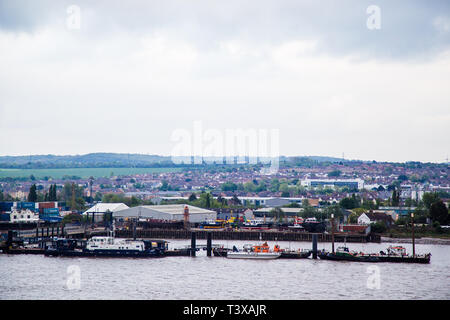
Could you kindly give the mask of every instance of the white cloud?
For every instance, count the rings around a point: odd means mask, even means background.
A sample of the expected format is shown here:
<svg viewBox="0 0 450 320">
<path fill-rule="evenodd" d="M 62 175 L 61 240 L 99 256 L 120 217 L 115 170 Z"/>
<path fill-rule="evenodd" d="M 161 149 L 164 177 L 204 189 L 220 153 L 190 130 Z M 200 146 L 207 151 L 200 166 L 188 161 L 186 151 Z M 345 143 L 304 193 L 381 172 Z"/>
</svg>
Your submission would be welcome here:
<svg viewBox="0 0 450 320">
<path fill-rule="evenodd" d="M 444 52 L 426 61 L 361 59 L 358 53 L 337 56 L 320 50 L 318 42 L 308 37 L 294 37 L 280 41 L 248 41 L 239 34 L 216 39 L 205 48 L 203 43 L 177 33 L 170 27 L 159 27 L 147 32 L 133 32 L 118 28 L 113 32 L 93 35 L 86 30 L 78 32 L 68 31 L 63 23 L 39 28 L 30 33 L 0 31 L 0 153 L 4 155 L 49 153 L 70 154 L 104 151 L 170 154 L 173 145 L 170 141 L 171 133 L 178 128 L 192 130 L 193 120 L 202 120 L 205 129 L 276 128 L 280 130 L 280 153 L 288 155 L 324 155 L 339 156 L 344 152 L 348 158 L 402 161 L 408 160 L 443 161 L 450 145 L 449 119 L 450 55 Z M 84 20 L 92 28 L 95 21 L 93 14 Z"/>
</svg>

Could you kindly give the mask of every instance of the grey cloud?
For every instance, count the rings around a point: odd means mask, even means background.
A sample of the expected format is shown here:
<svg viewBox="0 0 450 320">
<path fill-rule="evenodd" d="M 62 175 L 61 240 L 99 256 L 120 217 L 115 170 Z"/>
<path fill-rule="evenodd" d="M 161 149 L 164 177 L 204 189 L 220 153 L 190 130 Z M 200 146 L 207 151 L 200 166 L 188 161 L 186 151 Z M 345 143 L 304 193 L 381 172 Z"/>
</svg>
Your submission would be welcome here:
<svg viewBox="0 0 450 320">
<path fill-rule="evenodd" d="M 404 58 L 428 58 L 450 47 L 450 31 L 437 29 L 433 22 L 437 19 L 450 19 L 450 1 L 435 1 L 431 2 L 406 0 L 398 1 L 379 0 L 375 1 L 304 1 L 288 0 L 280 1 L 258 0 L 244 1 L 178 0 L 156 1 L 78 1 L 72 0 L 52 1 L 0 0 L 0 28 L 9 31 L 31 31 L 42 26 L 60 24 L 64 22 L 67 6 L 74 4 L 81 7 L 87 35 L 93 37 L 113 36 L 115 32 L 145 33 L 162 30 L 174 37 L 178 37 L 190 42 L 202 50 L 214 50 L 220 41 L 239 39 L 249 44 L 277 44 L 292 40 L 316 40 L 318 53 L 337 55 L 357 55 L 361 58 L 391 59 Z M 366 26 L 367 15 L 366 8 L 373 4 L 381 7 L 381 30 L 368 30 Z"/>
</svg>

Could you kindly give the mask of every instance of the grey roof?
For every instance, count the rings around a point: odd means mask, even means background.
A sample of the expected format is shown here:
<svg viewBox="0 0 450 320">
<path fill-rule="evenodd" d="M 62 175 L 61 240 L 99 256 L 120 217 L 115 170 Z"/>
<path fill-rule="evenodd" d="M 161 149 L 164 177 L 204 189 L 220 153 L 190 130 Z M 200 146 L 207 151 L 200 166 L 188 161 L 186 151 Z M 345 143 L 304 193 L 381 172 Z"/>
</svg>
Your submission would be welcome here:
<svg viewBox="0 0 450 320">
<path fill-rule="evenodd" d="M 186 205 L 189 209 L 189 221 L 194 222 L 201 222 L 208 219 L 216 219 L 217 215 L 215 211 L 205 209 L 189 205 L 181 204 L 175 204 L 171 205 L 152 205 L 140 206 L 134 207 L 116 212 L 112 213 L 114 217 L 130 217 L 155 219 L 168 220 L 184 220 L 184 209 Z"/>
</svg>

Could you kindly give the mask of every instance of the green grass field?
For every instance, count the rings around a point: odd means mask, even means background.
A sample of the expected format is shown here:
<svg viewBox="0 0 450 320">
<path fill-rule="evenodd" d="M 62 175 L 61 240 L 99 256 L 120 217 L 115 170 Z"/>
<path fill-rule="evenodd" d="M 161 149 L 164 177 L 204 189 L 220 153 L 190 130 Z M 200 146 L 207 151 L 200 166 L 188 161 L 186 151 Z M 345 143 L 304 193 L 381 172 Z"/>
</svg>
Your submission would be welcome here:
<svg viewBox="0 0 450 320">
<path fill-rule="evenodd" d="M 177 172 L 181 170 L 181 168 L 69 168 L 65 169 L 0 169 L 0 179 L 9 177 L 12 178 L 20 178 L 33 176 L 38 179 L 46 177 L 51 177 L 54 179 L 60 179 L 64 176 L 75 176 L 83 178 L 88 178 L 91 176 L 98 178 L 99 177 L 110 177 L 112 172 L 114 176 L 122 175 L 145 174 L 168 172 Z"/>
</svg>

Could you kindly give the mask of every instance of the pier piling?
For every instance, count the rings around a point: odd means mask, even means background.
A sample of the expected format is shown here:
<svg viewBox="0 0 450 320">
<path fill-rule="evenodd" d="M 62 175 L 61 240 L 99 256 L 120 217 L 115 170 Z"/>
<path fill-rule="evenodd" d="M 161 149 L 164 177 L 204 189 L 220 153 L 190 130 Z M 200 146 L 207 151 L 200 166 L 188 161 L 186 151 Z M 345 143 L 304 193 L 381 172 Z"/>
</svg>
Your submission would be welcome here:
<svg viewBox="0 0 450 320">
<path fill-rule="evenodd" d="M 207 256 L 210 257 L 211 257 L 212 249 L 212 236 L 211 232 L 208 232 L 207 235 Z"/>
<path fill-rule="evenodd" d="M 313 234 L 312 237 L 312 247 L 313 259 L 317 259 L 317 244 L 318 236 L 317 234 Z"/>
<path fill-rule="evenodd" d="M 195 257 L 196 253 L 196 234 L 197 233 L 193 232 L 191 234 L 191 257 Z"/>
</svg>

